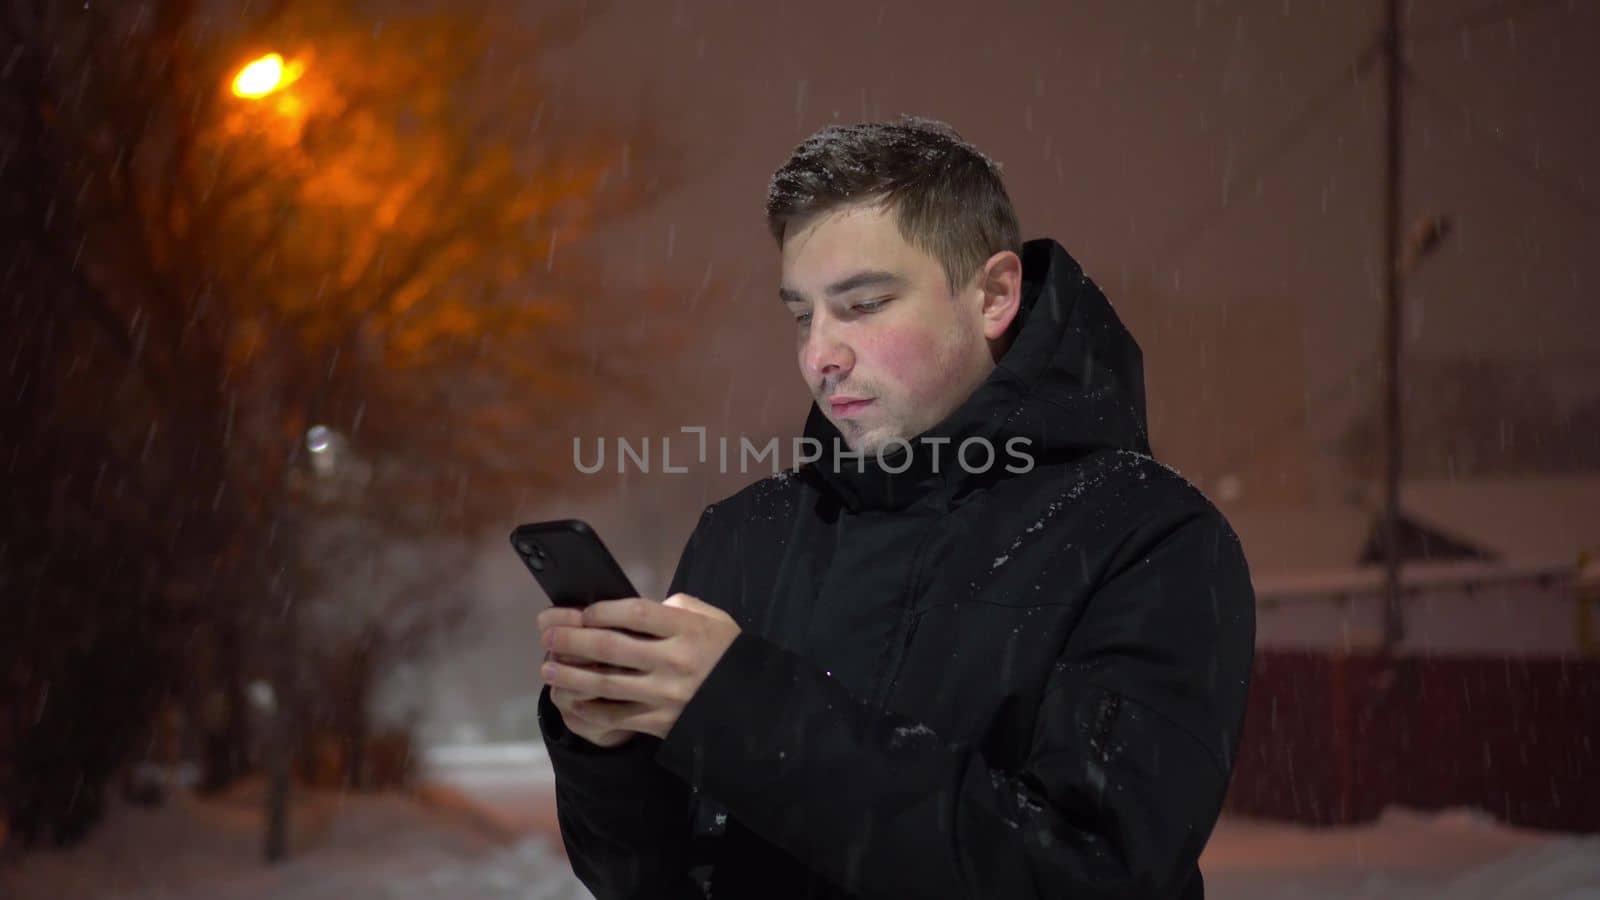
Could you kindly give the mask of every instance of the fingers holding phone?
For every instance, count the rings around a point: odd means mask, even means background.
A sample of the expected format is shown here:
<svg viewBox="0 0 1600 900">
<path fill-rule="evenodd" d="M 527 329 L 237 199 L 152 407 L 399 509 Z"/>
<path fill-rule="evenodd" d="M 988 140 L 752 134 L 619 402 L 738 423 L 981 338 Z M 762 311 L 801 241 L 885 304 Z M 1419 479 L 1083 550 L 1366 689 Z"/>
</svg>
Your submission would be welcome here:
<svg viewBox="0 0 1600 900">
<path fill-rule="evenodd" d="M 577 628 L 583 627 L 581 610 L 561 607 L 553 607 L 541 612 L 536 618 L 541 646 L 549 648 L 552 642 L 550 636 L 552 629 L 564 627 Z M 562 654 L 546 649 L 544 660 L 553 660 L 559 663 L 600 672 L 613 672 L 632 671 L 624 667 L 569 654 Z"/>
<path fill-rule="evenodd" d="M 594 745 L 607 748 L 621 745 L 638 733 L 631 730 L 614 728 L 607 723 L 610 714 L 624 711 L 633 704 L 551 686 L 550 691 L 551 701 L 560 713 L 568 730 Z M 553 607 L 541 612 L 536 619 L 541 646 L 549 647 L 549 630 L 564 627 L 582 627 L 582 610 L 559 607 Z M 547 650 L 543 658 L 567 665 L 601 672 L 628 671 L 622 667 Z"/>
<path fill-rule="evenodd" d="M 569 519 L 519 525 L 510 536 L 513 548 L 554 605 L 537 616 L 541 644 L 549 648 L 551 629 L 584 627 L 582 608 L 597 601 L 633 597 L 638 594 L 619 564 L 591 526 L 581 520 Z M 551 699 L 570 731 L 600 747 L 618 746 L 639 732 L 616 728 L 608 724 L 628 714 L 636 704 L 551 686 Z M 546 650 L 545 660 L 602 673 L 627 672 L 634 670 L 595 660 Z"/>
</svg>

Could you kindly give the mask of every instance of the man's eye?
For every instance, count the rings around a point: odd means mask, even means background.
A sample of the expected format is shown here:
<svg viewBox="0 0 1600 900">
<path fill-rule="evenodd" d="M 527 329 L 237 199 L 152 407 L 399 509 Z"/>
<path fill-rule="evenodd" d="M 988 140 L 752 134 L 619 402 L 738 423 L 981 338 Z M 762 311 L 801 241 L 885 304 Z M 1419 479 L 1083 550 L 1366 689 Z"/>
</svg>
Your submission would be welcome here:
<svg viewBox="0 0 1600 900">
<path fill-rule="evenodd" d="M 810 313 L 802 313 L 795 315 L 795 323 L 801 325 L 806 324 L 810 321 L 811 315 Z"/>
<path fill-rule="evenodd" d="M 866 301 L 853 305 L 851 309 L 857 312 L 866 313 L 876 312 L 889 302 L 889 297 L 876 300 Z"/>
</svg>

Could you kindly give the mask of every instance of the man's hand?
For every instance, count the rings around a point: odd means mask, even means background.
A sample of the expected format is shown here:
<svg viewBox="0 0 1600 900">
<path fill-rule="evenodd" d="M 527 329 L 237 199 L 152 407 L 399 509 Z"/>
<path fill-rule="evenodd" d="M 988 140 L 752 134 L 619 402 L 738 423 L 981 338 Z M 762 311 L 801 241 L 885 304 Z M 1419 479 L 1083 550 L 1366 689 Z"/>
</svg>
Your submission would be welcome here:
<svg viewBox="0 0 1600 900">
<path fill-rule="evenodd" d="M 551 701 L 561 714 L 567 730 L 596 746 L 608 748 L 618 746 L 635 736 L 636 732 L 611 728 L 592 720 L 597 710 L 613 701 L 565 690 L 551 684 Z M 577 627 L 582 623 L 581 610 L 561 607 L 551 607 L 537 616 L 541 646 L 550 647 L 548 631 L 556 626 Z M 577 667 L 592 667 L 599 671 L 609 670 L 607 666 L 591 663 L 580 658 L 566 656 L 547 650 L 544 659 L 546 663 L 553 661 Z"/>
<path fill-rule="evenodd" d="M 664 739 L 689 701 L 742 629 L 723 611 L 681 592 L 660 603 L 641 598 L 600 601 L 580 610 L 552 608 L 538 614 L 541 641 L 549 652 L 540 674 L 551 689 L 551 698 L 571 730 L 599 746 L 617 746 L 640 732 Z"/>
</svg>

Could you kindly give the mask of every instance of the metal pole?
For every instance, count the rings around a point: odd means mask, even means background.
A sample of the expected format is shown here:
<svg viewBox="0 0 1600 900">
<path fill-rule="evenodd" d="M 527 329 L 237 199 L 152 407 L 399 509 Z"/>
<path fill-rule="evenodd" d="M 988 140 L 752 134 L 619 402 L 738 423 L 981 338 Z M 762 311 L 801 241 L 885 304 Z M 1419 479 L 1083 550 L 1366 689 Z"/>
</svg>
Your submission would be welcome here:
<svg viewBox="0 0 1600 900">
<path fill-rule="evenodd" d="M 1384 426 L 1385 442 L 1383 534 L 1385 573 L 1383 651 L 1392 653 L 1404 637 L 1399 536 L 1402 453 L 1401 377 L 1403 284 L 1400 263 L 1403 145 L 1402 113 L 1401 0 L 1387 0 L 1385 39 L 1387 111 L 1384 271 L 1385 295 L 1385 329 Z"/>
<path fill-rule="evenodd" d="M 297 548 L 291 543 L 284 546 L 284 552 L 291 554 L 285 583 L 280 586 L 283 603 L 280 619 L 277 625 L 277 653 L 273 676 L 276 699 L 267 771 L 266 826 L 264 857 L 267 863 L 274 864 L 287 860 L 290 852 L 294 759 L 301 732 L 299 680 L 299 616 L 297 591 L 300 577 Z M 272 595 L 275 600 L 281 595 L 275 591 Z"/>
</svg>

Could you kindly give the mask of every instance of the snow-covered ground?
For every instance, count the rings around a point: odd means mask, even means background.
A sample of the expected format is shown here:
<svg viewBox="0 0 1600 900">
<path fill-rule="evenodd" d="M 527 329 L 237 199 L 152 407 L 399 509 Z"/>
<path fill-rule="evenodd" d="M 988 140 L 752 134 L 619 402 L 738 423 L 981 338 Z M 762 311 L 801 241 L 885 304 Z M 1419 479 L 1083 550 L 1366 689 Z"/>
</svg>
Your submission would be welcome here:
<svg viewBox="0 0 1600 900">
<path fill-rule="evenodd" d="M 0 898 L 246 898 L 250 900 L 361 900 L 365 898 L 529 898 L 533 900 L 585 900 L 590 897 L 569 871 L 555 826 L 549 767 L 537 745 L 434 754 L 433 787 L 414 795 L 298 795 L 293 860 L 271 869 L 259 863 L 261 824 L 260 785 L 248 785 L 222 798 L 203 800 L 180 792 L 159 809 L 116 807 L 86 845 L 68 852 L 31 854 L 19 864 L 0 864 Z M 1431 813 L 1390 809 L 1377 822 L 1356 828 L 1318 829 L 1224 817 L 1202 859 L 1210 896 L 1224 899 L 1301 898 L 1305 900 L 1457 900 L 1574 900 L 1600 897 L 1600 836 L 1558 835 L 1508 827 L 1470 809 Z"/>
<path fill-rule="evenodd" d="M 18 863 L 0 864 L 0 897 L 24 900 L 95 898 L 214 900 L 364 900 L 368 898 L 521 898 L 525 900 L 593 900 L 572 874 L 561 850 L 544 837 L 508 831 L 499 817 L 447 791 L 424 791 L 422 798 L 395 793 L 370 795 L 298 794 L 295 808 L 291 861 L 270 868 L 261 863 L 262 807 L 260 785 L 247 785 L 223 798 L 203 800 L 181 792 L 157 809 L 117 806 L 84 846 L 68 851 L 31 854 Z"/>
<path fill-rule="evenodd" d="M 1312 828 L 1224 816 L 1201 858 L 1209 896 L 1238 900 L 1301 898 L 1308 900 L 1539 900 L 1575 900 L 1600 897 L 1600 835 L 1565 835 L 1508 827 L 1481 811 L 1461 808 L 1429 813 L 1390 807 L 1375 822 L 1357 827 Z"/>
</svg>

